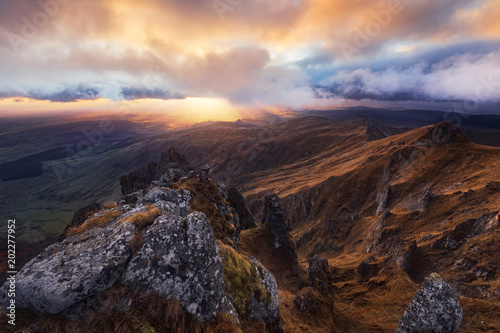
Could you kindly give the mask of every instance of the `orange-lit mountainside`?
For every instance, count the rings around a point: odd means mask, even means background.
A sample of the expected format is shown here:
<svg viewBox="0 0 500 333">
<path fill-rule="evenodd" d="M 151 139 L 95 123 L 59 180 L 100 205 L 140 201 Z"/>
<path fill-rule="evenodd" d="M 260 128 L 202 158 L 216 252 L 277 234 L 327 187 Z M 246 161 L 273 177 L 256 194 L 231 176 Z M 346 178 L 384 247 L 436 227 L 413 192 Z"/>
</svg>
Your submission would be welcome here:
<svg viewBox="0 0 500 333">
<path fill-rule="evenodd" d="M 82 130 L 95 129 L 99 121 L 74 122 L 29 128 L 33 136 L 41 136 L 56 125 L 66 133 L 30 150 L 29 158 L 42 164 L 33 174 L 15 175 L 2 181 L 2 199 L 2 215 L 18 219 L 22 263 L 17 276 L 17 330 L 29 329 L 33 332 L 62 332 L 79 328 L 86 332 L 500 332 L 500 221 L 500 148 L 494 146 L 496 130 L 480 130 L 476 124 L 458 127 L 449 122 L 432 119 L 386 121 L 364 116 L 366 110 L 352 116 L 338 117 L 333 113 L 308 113 L 288 119 L 272 116 L 259 120 L 241 120 L 234 122 L 207 122 L 188 127 L 167 130 L 150 122 L 114 121 L 114 130 L 102 136 L 89 154 L 67 156 L 67 151 L 57 151 L 68 142 L 80 142 Z M 3 331 L 13 330 L 5 323 L 8 282 L 0 291 Z M 5 148 L 4 170 L 25 157 Z M 0 140 L 17 140 L 16 133 L 0 135 Z"/>
</svg>

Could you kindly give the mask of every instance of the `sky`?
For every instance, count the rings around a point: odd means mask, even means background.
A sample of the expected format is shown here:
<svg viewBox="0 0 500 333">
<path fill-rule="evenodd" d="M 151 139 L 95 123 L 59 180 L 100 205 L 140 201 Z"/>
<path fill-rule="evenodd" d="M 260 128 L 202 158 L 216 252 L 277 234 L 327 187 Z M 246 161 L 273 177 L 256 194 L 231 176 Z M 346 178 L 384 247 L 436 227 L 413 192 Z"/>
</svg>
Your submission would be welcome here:
<svg viewBox="0 0 500 333">
<path fill-rule="evenodd" d="M 210 114 L 226 114 L 240 110 L 293 110 L 364 106 L 395 108 L 446 109 L 467 113 L 500 112 L 500 5 L 497 0 L 166 0 L 2 0 L 0 4 L 0 116 L 33 112 L 46 113 L 64 110 L 84 111 L 120 108 L 182 110 L 196 108 Z"/>
</svg>

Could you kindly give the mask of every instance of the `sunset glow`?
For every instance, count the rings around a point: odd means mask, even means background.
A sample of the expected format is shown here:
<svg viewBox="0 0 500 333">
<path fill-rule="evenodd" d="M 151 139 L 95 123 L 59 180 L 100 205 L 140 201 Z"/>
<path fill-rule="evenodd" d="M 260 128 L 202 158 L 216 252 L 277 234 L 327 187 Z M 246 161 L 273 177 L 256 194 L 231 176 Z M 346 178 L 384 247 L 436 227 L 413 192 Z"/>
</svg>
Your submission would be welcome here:
<svg viewBox="0 0 500 333">
<path fill-rule="evenodd" d="M 459 100 L 480 100 L 482 108 L 500 103 L 500 44 L 499 7 L 494 0 L 463 1 L 399 0 L 353 1 L 342 0 L 282 1 L 255 0 L 249 1 L 130 1 L 103 0 L 79 1 L 45 0 L 39 2 L 25 0 L 0 3 L 0 99 L 0 116 L 16 113 L 113 109 L 117 102 L 147 99 L 154 100 L 134 104 L 145 110 L 152 108 L 198 108 L 202 118 L 234 118 L 236 110 L 290 110 L 344 106 L 372 104 L 398 107 L 453 102 Z M 485 80 L 496 88 L 478 96 L 476 92 Z M 15 102 L 18 97 L 30 98 L 29 102 Z M 172 102 L 160 103 L 158 99 Z"/>
</svg>

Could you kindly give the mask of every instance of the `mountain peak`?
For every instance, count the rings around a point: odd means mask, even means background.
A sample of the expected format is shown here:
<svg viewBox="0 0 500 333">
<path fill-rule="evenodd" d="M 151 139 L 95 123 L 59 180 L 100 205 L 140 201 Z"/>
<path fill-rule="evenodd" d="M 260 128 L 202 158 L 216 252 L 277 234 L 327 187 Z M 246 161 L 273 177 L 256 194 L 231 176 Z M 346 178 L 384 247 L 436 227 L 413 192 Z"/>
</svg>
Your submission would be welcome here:
<svg viewBox="0 0 500 333">
<path fill-rule="evenodd" d="M 440 146 L 445 146 L 454 143 L 461 143 L 469 141 L 461 132 L 458 127 L 454 126 L 449 122 L 445 121 L 429 127 L 428 126 L 427 133 L 418 139 L 417 142 L 427 146 L 435 147 Z"/>
</svg>

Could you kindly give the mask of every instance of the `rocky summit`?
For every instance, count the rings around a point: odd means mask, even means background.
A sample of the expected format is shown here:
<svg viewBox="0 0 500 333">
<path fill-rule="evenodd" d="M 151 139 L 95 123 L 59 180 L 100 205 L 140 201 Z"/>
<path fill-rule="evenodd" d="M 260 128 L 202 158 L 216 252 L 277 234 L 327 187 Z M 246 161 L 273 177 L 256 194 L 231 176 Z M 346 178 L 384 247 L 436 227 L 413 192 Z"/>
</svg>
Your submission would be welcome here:
<svg viewBox="0 0 500 333">
<path fill-rule="evenodd" d="M 276 279 L 256 258 L 244 256 L 236 252 L 235 229 L 234 225 L 238 218 L 236 211 L 226 203 L 227 196 L 222 187 L 208 178 L 208 169 L 203 169 L 202 177 L 180 177 L 177 182 L 172 179 L 172 170 L 167 168 L 159 178 L 169 178 L 168 184 L 158 185 L 158 180 L 152 181 L 150 185 L 138 191 L 127 193 L 138 184 L 135 180 L 125 185 L 124 190 L 127 195 L 114 205 L 89 207 L 98 210 L 79 223 L 76 218 L 65 231 L 61 241 L 50 246 L 24 266 L 16 276 L 17 288 L 17 307 L 28 311 L 39 317 L 34 327 L 42 332 L 46 315 L 57 315 L 61 321 L 77 321 L 88 327 L 98 308 L 97 316 L 108 316 L 112 313 L 130 313 L 140 298 L 154 296 L 162 302 L 178 301 L 183 312 L 202 327 L 207 325 L 217 332 L 217 325 L 233 327 L 234 331 L 244 322 L 260 322 L 271 330 L 277 332 L 282 331 Z M 215 210 L 195 211 L 192 207 L 203 207 L 200 197 L 210 194 L 200 192 L 208 183 L 217 194 L 220 202 L 211 202 Z M 3 313 L 7 313 L 9 301 L 7 282 L 0 290 L 0 303 Z M 253 290 L 238 284 L 250 276 Z M 114 293 L 112 304 L 103 301 L 109 293 Z M 249 268 L 244 272 L 235 262 L 244 262 Z M 140 330 L 151 324 L 145 318 Z M 177 168 L 179 164 L 170 160 L 171 167 Z M 239 210 L 247 209 L 239 202 Z M 134 179 L 129 175 L 121 179 Z M 227 255 L 228 251 L 232 251 L 229 260 Z M 116 289 L 128 291 L 116 293 Z M 82 217 L 82 210 L 76 213 Z M 141 174 L 137 170 L 133 175 Z"/>
</svg>

